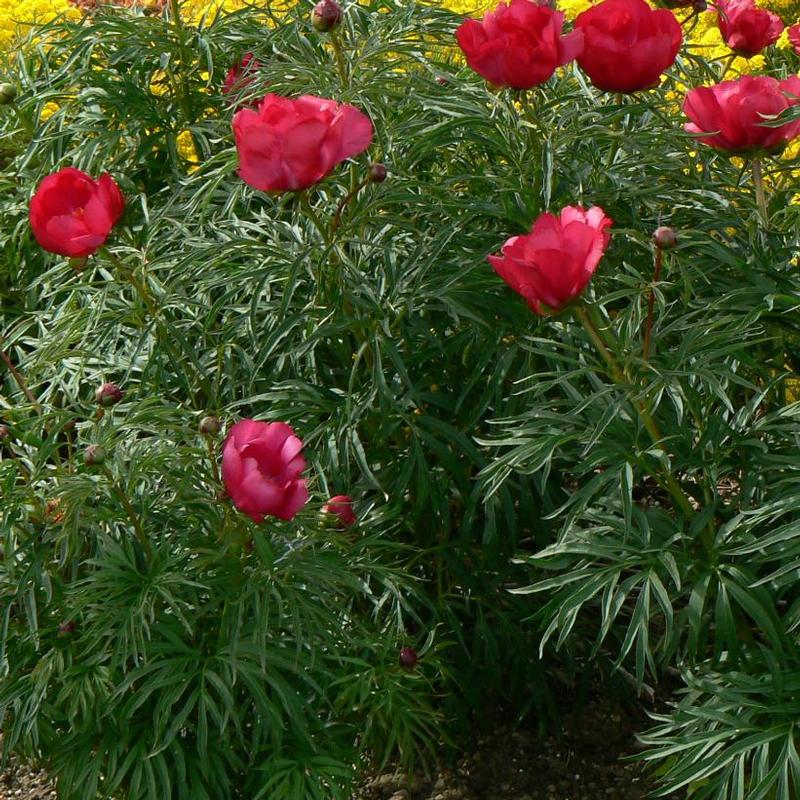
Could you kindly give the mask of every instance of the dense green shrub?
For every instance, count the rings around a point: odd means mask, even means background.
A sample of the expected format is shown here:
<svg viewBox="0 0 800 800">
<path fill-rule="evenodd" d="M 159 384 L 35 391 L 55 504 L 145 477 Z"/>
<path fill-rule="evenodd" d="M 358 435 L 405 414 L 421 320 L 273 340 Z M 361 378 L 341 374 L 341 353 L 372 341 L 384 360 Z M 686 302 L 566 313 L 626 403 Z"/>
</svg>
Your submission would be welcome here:
<svg viewBox="0 0 800 800">
<path fill-rule="evenodd" d="M 770 224 L 760 222 L 746 168 L 696 144 L 681 130 L 674 92 L 719 74 L 721 65 L 682 57 L 662 89 L 629 98 L 598 94 L 575 68 L 528 93 L 492 92 L 453 57 L 454 16 L 425 6 L 377 1 L 349 8 L 340 34 L 343 59 L 310 27 L 304 2 L 281 21 L 253 8 L 188 29 L 159 16 L 114 10 L 44 29 L 9 69 L 21 94 L 3 110 L 0 291 L 4 348 L 27 382 L 31 398 L 6 370 L 2 387 L 2 562 L 0 566 L 0 697 L 6 746 L 49 761 L 65 798 L 345 798 L 355 766 L 367 757 L 425 765 L 444 736 L 443 723 L 503 698 L 555 715 L 551 676 L 537 657 L 558 645 L 568 675 L 600 658 L 623 668 L 641 688 L 675 664 L 685 667 L 689 692 L 648 737 L 669 789 L 686 786 L 707 797 L 792 797 L 798 783 L 793 683 L 798 667 L 796 566 L 798 413 L 790 389 L 798 337 L 797 217 L 790 161 L 769 161 Z M 373 148 L 306 193 L 271 196 L 251 191 L 235 174 L 231 99 L 219 93 L 226 70 L 248 51 L 263 65 L 243 97 L 307 92 L 355 104 L 373 119 Z M 543 211 L 578 202 L 602 206 L 615 222 L 612 242 L 586 299 L 620 366 L 611 371 L 570 313 L 538 321 L 484 261 Z M 219 496 L 219 439 L 198 433 L 198 420 L 211 412 L 229 424 L 242 417 L 287 421 L 305 441 L 313 500 L 295 521 L 256 526 Z M 114 174 L 129 201 L 124 221 L 84 270 L 41 252 L 29 233 L 26 205 L 38 180 L 61 165 Z M 330 495 L 354 496 L 359 526 L 340 532 L 319 510 Z M 652 231 L 661 223 L 676 228 L 679 242 L 654 285 Z M 123 387 L 123 401 L 99 413 L 93 391 L 106 380 Z M 655 293 L 653 353 L 643 358 L 642 334 L 651 286 Z M 371 160 L 387 164 L 389 180 L 359 188 Z M 413 671 L 396 663 L 401 645 L 416 646 L 422 657 Z M 779 55 L 769 65 L 776 75 L 797 69 L 795 55 Z M 83 463 L 90 444 L 105 448 L 104 464 Z M 59 108 L 41 122 L 46 103 Z"/>
</svg>

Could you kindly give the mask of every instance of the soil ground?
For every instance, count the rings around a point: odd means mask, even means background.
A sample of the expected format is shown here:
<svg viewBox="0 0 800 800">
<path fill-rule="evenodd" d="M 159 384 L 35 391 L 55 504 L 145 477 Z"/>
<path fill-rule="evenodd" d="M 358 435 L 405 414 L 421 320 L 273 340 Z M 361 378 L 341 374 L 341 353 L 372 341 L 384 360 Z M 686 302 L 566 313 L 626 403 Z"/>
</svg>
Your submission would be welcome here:
<svg viewBox="0 0 800 800">
<path fill-rule="evenodd" d="M 444 770 L 433 780 L 406 777 L 399 773 L 389 773 L 372 778 L 354 800 L 643 800 L 654 787 L 641 762 L 621 760 L 637 751 L 635 732 L 647 725 L 640 719 L 634 719 L 629 711 L 603 701 L 593 701 L 579 716 L 569 720 L 561 736 L 541 740 L 534 729 L 500 727 L 492 735 L 483 737 L 453 768 Z"/>
<path fill-rule="evenodd" d="M 435 778 L 427 779 L 392 771 L 375 776 L 354 796 L 353 800 L 642 800 L 653 787 L 640 763 L 621 760 L 636 750 L 634 733 L 642 723 L 620 707 L 596 700 L 579 717 L 569 722 L 561 736 L 540 740 L 533 729 L 500 727 L 493 733 L 477 740 L 473 748 L 452 767 L 442 770 Z M 13 761 L 10 768 L 0 776 L 0 800 L 55 800 L 56 794 L 44 774 Z"/>
</svg>

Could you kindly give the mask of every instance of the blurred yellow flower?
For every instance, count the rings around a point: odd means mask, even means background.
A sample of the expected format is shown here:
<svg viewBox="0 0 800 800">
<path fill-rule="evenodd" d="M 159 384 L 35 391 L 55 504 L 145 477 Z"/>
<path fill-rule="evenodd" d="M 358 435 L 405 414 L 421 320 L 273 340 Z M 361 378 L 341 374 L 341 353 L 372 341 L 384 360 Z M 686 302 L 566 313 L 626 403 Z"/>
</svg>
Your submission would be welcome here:
<svg viewBox="0 0 800 800">
<path fill-rule="evenodd" d="M 178 133 L 176 140 L 176 145 L 180 156 L 189 163 L 188 171 L 191 173 L 199 168 L 200 160 L 191 133 L 187 128 Z"/>
<path fill-rule="evenodd" d="M 9 50 L 26 36 L 31 26 L 49 22 L 61 16 L 72 19 L 80 18 L 80 12 L 65 0 L 0 0 L 0 49 Z"/>
<path fill-rule="evenodd" d="M 39 120 L 41 124 L 51 118 L 60 108 L 59 104 L 53 101 L 48 101 L 43 107 L 40 113 Z"/>
</svg>

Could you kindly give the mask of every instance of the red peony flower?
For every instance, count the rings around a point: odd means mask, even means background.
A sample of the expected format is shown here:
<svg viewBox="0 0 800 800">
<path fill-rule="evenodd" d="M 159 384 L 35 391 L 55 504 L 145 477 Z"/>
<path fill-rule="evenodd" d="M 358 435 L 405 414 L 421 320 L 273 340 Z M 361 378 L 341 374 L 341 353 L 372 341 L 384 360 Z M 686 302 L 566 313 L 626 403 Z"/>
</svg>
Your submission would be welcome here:
<svg viewBox="0 0 800 800">
<path fill-rule="evenodd" d="M 764 49 L 777 41 L 784 28 L 784 23 L 778 15 L 770 11 L 756 7 L 754 0 L 717 0 L 718 20 L 719 29 L 726 44 L 737 53 L 748 58 L 758 54 Z"/>
<path fill-rule="evenodd" d="M 262 68 L 262 64 L 255 58 L 253 52 L 247 52 L 242 57 L 239 62 L 230 68 L 227 72 L 222 89 L 222 94 L 229 94 L 232 92 L 240 92 L 246 88 L 253 80 L 253 75 Z"/>
<path fill-rule="evenodd" d="M 86 257 L 97 251 L 105 242 L 111 230 L 122 215 L 125 205 L 123 195 L 115 182 L 108 174 L 104 174 L 96 181 L 80 170 L 70 167 L 66 167 L 44 178 L 31 199 L 29 211 L 30 222 L 35 238 L 41 247 L 51 252 L 75 258 Z"/>
<path fill-rule="evenodd" d="M 351 498 L 346 495 L 339 495 L 331 498 L 323 507 L 323 512 L 336 516 L 344 527 L 348 527 L 354 524 L 357 519 L 353 509 L 353 503 Z"/>
<path fill-rule="evenodd" d="M 788 27 L 788 38 L 795 52 L 800 54 L 800 24 L 796 24 Z"/>
<path fill-rule="evenodd" d="M 501 256 L 489 256 L 487 260 L 512 289 L 523 297 L 534 312 L 541 315 L 561 309 L 581 294 L 589 282 L 610 241 L 608 229 L 613 223 L 597 205 L 586 212 L 581 206 L 566 206 L 558 217 L 550 213 L 544 213 L 535 221 L 529 234 L 512 237 L 503 246 Z"/>
<path fill-rule="evenodd" d="M 470 67 L 488 81 L 496 85 L 520 89 L 528 89 L 549 79 L 557 68 L 574 59 L 581 50 L 583 36 L 578 32 L 562 35 L 564 14 L 527 0 L 511 0 L 509 5 L 502 3 L 492 12 L 487 12 L 482 21 L 468 19 L 459 26 L 456 37 Z"/>
<path fill-rule="evenodd" d="M 684 127 L 689 133 L 698 134 L 699 141 L 716 149 L 738 154 L 753 154 L 762 151 L 779 152 L 787 142 L 800 135 L 800 120 L 789 122 L 778 127 L 768 127 L 763 124 L 774 119 L 788 108 L 800 103 L 800 77 L 796 76 L 780 81 L 770 77 L 744 75 L 738 79 L 724 82 L 708 87 L 697 87 L 688 92 L 683 105 L 684 112 L 690 121 Z"/>
<path fill-rule="evenodd" d="M 372 141 L 373 129 L 369 118 L 353 106 L 309 95 L 293 100 L 269 93 L 255 109 L 245 108 L 234 114 L 233 127 L 239 158 L 239 175 L 247 184 L 264 191 L 297 191 L 308 187 L 324 179 L 337 164 L 364 151 Z"/>
<path fill-rule="evenodd" d="M 606 91 L 630 93 L 655 87 L 660 81 L 662 73 L 673 64 L 682 41 L 682 29 L 672 12 L 667 9 L 653 9 L 643 0 L 605 0 L 579 14 L 575 22 L 575 29 L 584 32 L 584 49 L 577 59 L 579 65 L 597 88 Z"/>
<path fill-rule="evenodd" d="M 222 475 L 225 488 L 235 507 L 257 522 L 263 522 L 265 516 L 273 516 L 287 520 L 292 519 L 309 499 L 305 480 L 300 477 L 306 466 L 305 460 L 300 454 L 303 444 L 289 425 L 281 422 L 267 423 L 246 418 L 233 426 L 223 447 Z"/>
</svg>

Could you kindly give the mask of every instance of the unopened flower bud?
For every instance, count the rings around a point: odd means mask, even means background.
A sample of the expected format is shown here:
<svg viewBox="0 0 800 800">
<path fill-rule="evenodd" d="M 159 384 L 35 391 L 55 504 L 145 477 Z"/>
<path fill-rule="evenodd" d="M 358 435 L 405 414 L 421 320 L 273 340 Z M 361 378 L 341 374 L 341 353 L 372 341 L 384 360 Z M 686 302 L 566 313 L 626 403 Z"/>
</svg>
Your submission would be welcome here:
<svg viewBox="0 0 800 800">
<path fill-rule="evenodd" d="M 58 634 L 59 638 L 65 638 L 71 636 L 75 631 L 77 626 L 74 621 L 69 620 L 64 622 L 59 625 Z"/>
<path fill-rule="evenodd" d="M 105 449 L 99 445 L 89 445 L 84 452 L 84 461 L 87 466 L 94 466 L 103 464 L 106 457 Z"/>
<path fill-rule="evenodd" d="M 419 658 L 415 649 L 411 647 L 403 647 L 400 652 L 399 657 L 399 663 L 403 668 L 411 670 L 417 665 Z"/>
<path fill-rule="evenodd" d="M 4 425 L 0 425 L 0 442 L 9 439 L 10 435 L 10 430 L 8 426 Z"/>
<path fill-rule="evenodd" d="M 219 431 L 221 426 L 219 418 L 215 416 L 205 416 L 200 421 L 198 427 L 199 430 L 202 434 L 212 436 L 216 435 Z"/>
<path fill-rule="evenodd" d="M 16 89 L 13 84 L 7 83 L 0 83 L 0 105 L 4 105 L 12 103 L 16 99 L 17 93 Z"/>
<path fill-rule="evenodd" d="M 372 163 L 369 168 L 369 181 L 375 183 L 381 183 L 386 180 L 387 174 L 387 169 L 385 165 L 381 163 Z"/>
<path fill-rule="evenodd" d="M 666 250 L 674 248 L 678 241 L 676 232 L 673 228 L 662 226 L 657 228 L 653 235 L 653 240 L 657 247 Z"/>
<path fill-rule="evenodd" d="M 320 32 L 327 32 L 331 30 L 339 24 L 342 18 L 342 8 L 336 0 L 320 0 L 313 9 L 311 18 L 313 26 Z"/>
<path fill-rule="evenodd" d="M 123 399 L 123 392 L 118 385 L 111 383 L 104 383 L 95 391 L 95 399 L 98 404 L 105 407 L 109 407 L 115 405 Z"/>
</svg>

